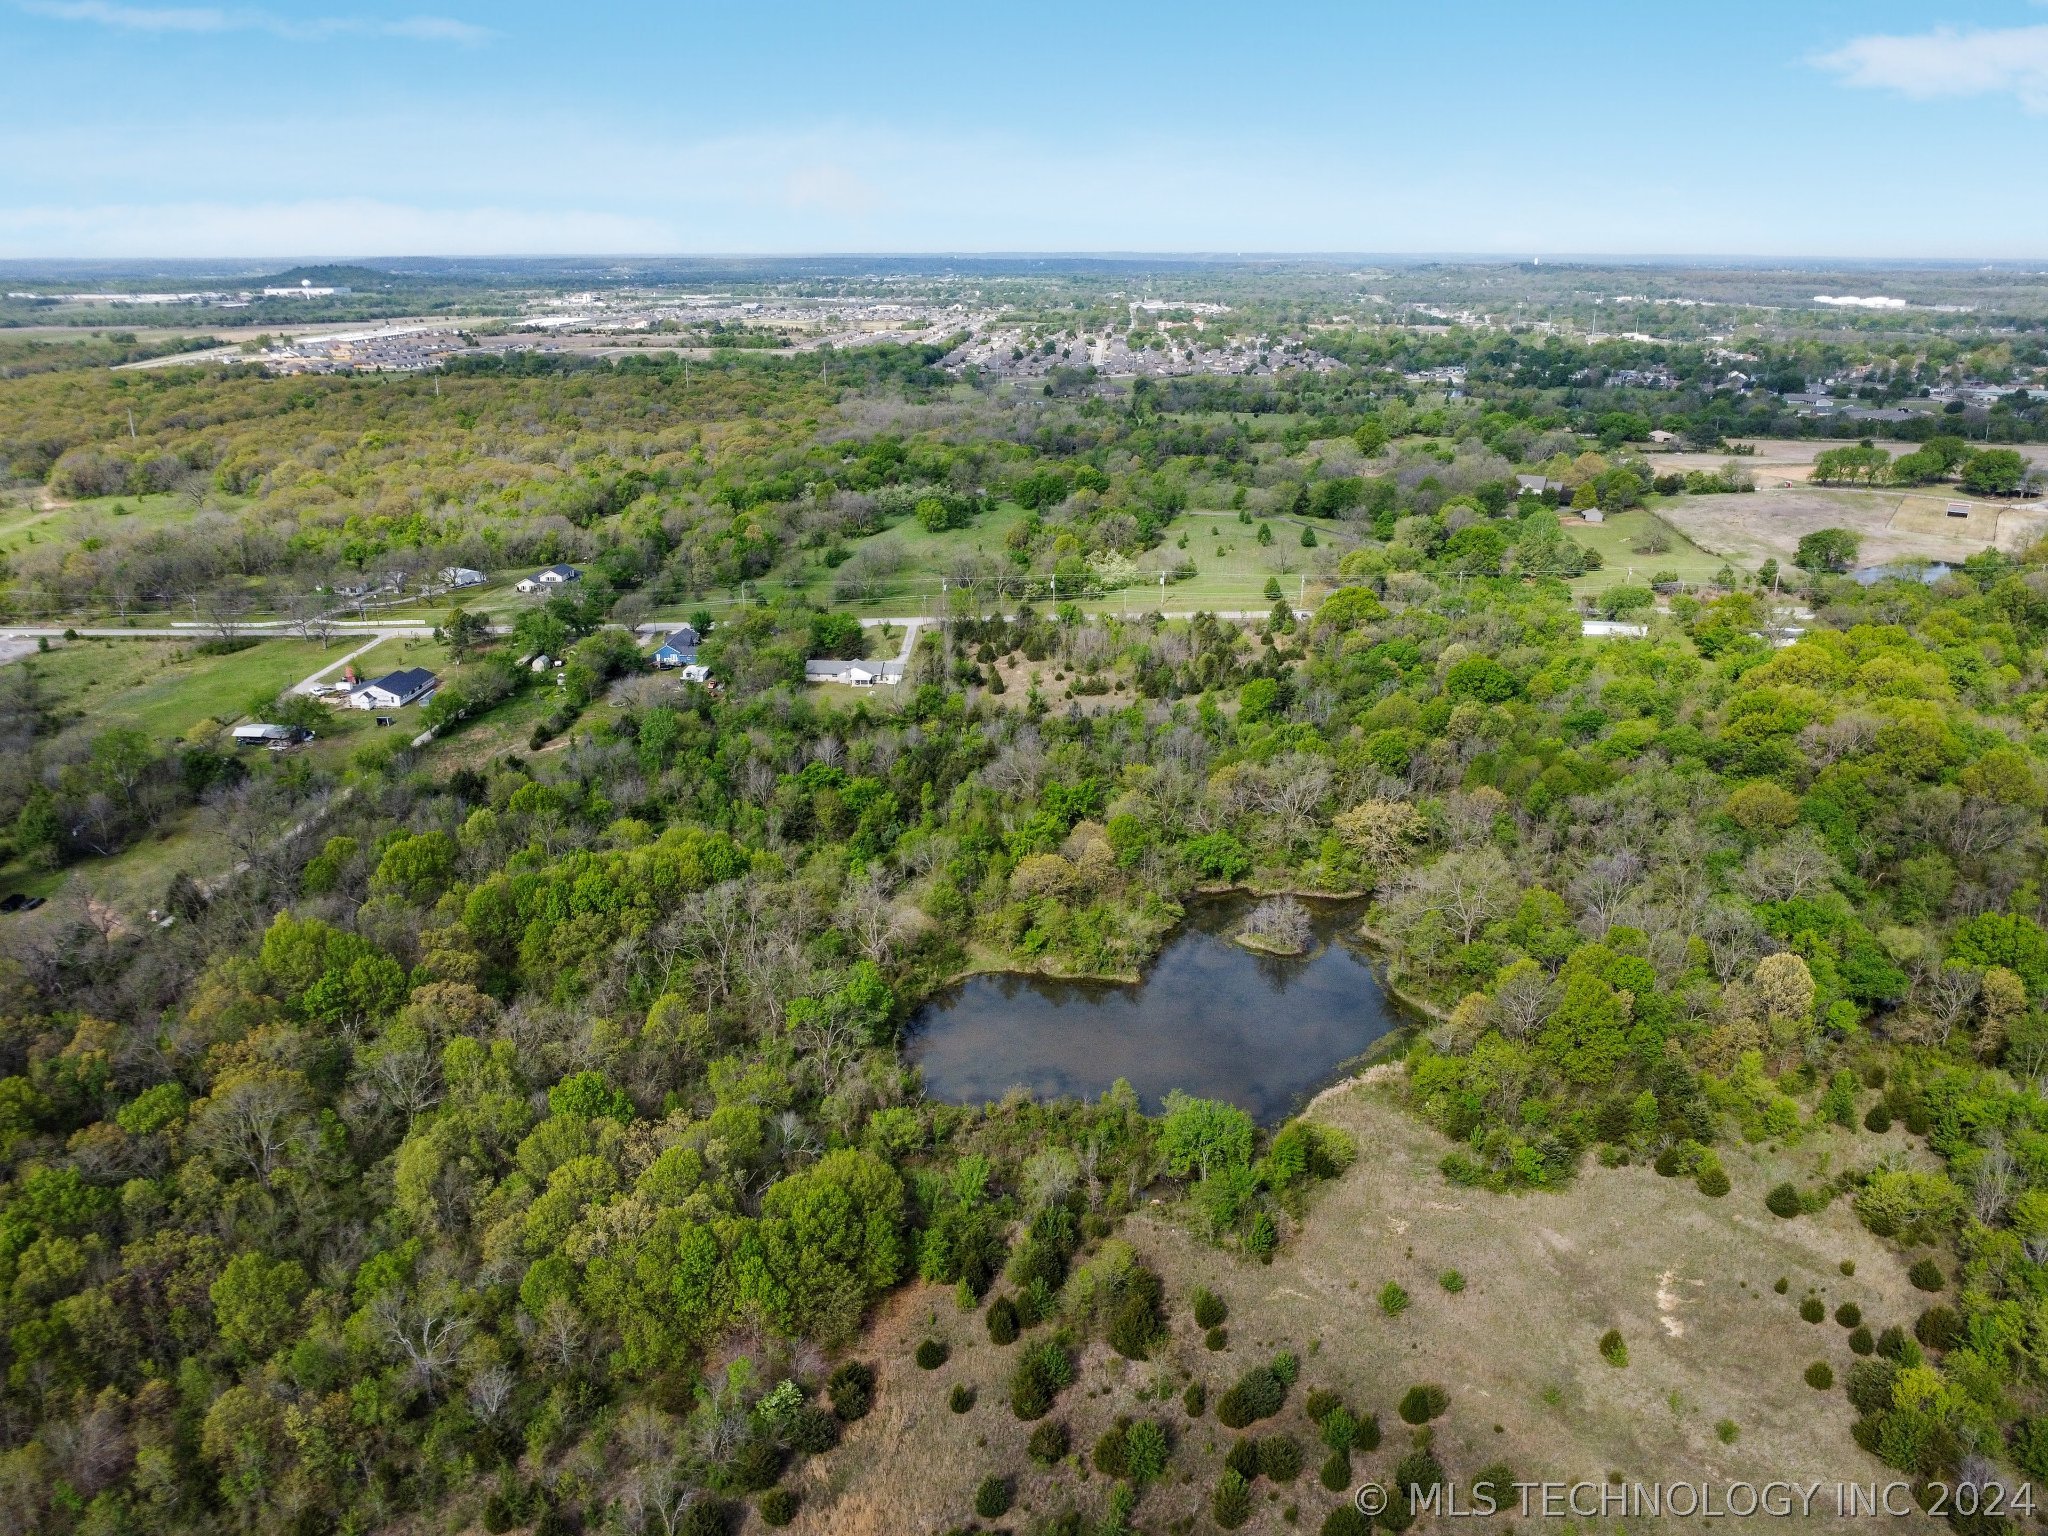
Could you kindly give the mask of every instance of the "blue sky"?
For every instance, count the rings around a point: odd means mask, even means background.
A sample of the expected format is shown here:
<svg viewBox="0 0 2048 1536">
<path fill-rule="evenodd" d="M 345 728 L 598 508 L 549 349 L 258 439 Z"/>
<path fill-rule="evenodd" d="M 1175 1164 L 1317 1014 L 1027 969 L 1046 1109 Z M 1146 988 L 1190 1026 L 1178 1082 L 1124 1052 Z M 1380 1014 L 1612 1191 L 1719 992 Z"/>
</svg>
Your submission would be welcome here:
<svg viewBox="0 0 2048 1536">
<path fill-rule="evenodd" d="M 866 4 L 804 0 L 645 4 L 330 0 L 245 6 L 181 0 L 0 0 L 9 102 L 0 119 L 0 256 L 334 256 L 397 254 L 910 251 L 1316 251 L 2048 257 L 2048 5 L 2009 0 L 1933 5 L 1890 0 L 1716 0 L 1712 3 L 1203 3 Z"/>
</svg>

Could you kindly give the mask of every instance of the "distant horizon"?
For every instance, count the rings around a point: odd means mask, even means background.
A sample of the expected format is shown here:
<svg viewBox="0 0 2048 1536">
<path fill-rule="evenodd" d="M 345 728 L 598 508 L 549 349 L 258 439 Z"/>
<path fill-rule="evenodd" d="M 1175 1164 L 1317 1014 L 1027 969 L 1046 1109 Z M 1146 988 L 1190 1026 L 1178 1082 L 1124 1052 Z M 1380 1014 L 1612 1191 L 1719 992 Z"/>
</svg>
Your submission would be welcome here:
<svg viewBox="0 0 2048 1536">
<path fill-rule="evenodd" d="M 418 251 L 399 254 L 223 254 L 182 256 L 146 254 L 0 257 L 0 271 L 19 272 L 63 268 L 117 270 L 134 263 L 203 270 L 229 265 L 280 272 L 311 266 L 356 266 L 375 271 L 412 262 L 625 263 L 755 261 L 760 262 L 1178 262 L 1196 266 L 1235 263 L 1352 263 L 1519 265 L 1548 264 L 1611 267 L 1781 268 L 1788 270 L 1972 270 L 2023 271 L 2048 267 L 2048 252 L 2035 256 L 1858 256 L 1854 255 L 1684 252 L 1346 250 L 1062 249 L 961 249 L 680 250 L 515 252 L 511 251 Z"/>
</svg>

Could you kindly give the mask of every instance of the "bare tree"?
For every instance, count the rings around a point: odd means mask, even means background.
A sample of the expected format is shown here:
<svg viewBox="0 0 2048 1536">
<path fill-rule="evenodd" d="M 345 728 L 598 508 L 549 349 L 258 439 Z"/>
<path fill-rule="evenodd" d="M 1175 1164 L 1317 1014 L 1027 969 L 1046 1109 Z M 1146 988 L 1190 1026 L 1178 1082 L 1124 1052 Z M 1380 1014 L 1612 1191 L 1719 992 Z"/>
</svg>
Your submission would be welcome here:
<svg viewBox="0 0 2048 1536">
<path fill-rule="evenodd" d="M 410 1380 L 432 1393 L 438 1390 L 458 1358 L 461 1346 L 471 1331 L 471 1323 L 458 1312 L 452 1286 L 426 1296 L 413 1297 L 396 1288 L 384 1291 L 372 1305 L 372 1315 L 389 1352 L 406 1364 Z"/>
<path fill-rule="evenodd" d="M 1464 942 L 1470 944 L 1486 924 L 1507 913 L 1517 896 L 1518 887 L 1506 859 L 1497 848 L 1489 847 L 1471 853 L 1452 852 L 1433 864 L 1406 873 L 1396 890 L 1395 903 L 1440 912 Z"/>
<path fill-rule="evenodd" d="M 304 1098 L 298 1075 L 271 1068 L 257 1068 L 237 1076 L 217 1088 L 198 1117 L 197 1129 L 216 1156 L 248 1167 L 267 1189 L 272 1175 L 304 1125 Z"/>
<path fill-rule="evenodd" d="M 493 1363 L 471 1375 L 466 1394 L 468 1405 L 477 1418 L 486 1423 L 495 1423 L 511 1398 L 517 1381 L 513 1374 L 505 1365 Z"/>
<path fill-rule="evenodd" d="M 1759 849 L 1752 853 L 1733 881 L 1739 891 L 1753 901 L 1782 901 L 1798 899 L 1824 890 L 1839 871 L 1835 859 L 1811 832 L 1801 828 L 1773 847 Z"/>
<path fill-rule="evenodd" d="M 1500 974 L 1491 998 L 1492 1014 L 1497 1025 L 1509 1039 L 1525 1040 L 1555 1007 L 1556 988 L 1540 965 L 1532 961 L 1522 961 L 1511 966 Z"/>
<path fill-rule="evenodd" d="M 239 637 L 252 605 L 248 594 L 240 588 L 218 584 L 201 596 L 198 606 L 206 622 L 221 642 L 228 643 Z"/>
<path fill-rule="evenodd" d="M 1615 923 L 1618 914 L 1640 882 L 1643 868 L 1642 861 L 1632 852 L 1625 849 L 1591 859 L 1569 886 L 1569 893 L 1581 908 L 1595 935 L 1603 934 Z"/>
<path fill-rule="evenodd" d="M 2006 1214 L 2019 1190 L 2020 1182 L 2017 1164 L 2006 1148 L 2002 1137 L 1994 1134 L 1979 1160 L 1972 1179 L 1972 1203 L 1977 1219 L 1987 1226 L 1996 1225 Z"/>
</svg>

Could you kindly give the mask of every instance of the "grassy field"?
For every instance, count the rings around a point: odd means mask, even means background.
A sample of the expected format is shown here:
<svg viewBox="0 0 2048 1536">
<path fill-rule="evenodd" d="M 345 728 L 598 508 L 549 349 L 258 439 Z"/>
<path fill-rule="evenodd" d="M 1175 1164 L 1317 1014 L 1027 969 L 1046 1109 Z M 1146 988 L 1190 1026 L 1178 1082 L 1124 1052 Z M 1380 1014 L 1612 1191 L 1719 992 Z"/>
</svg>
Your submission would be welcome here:
<svg viewBox="0 0 2048 1536">
<path fill-rule="evenodd" d="M 1645 1168 L 1588 1168 L 1562 1193 L 1504 1196 L 1452 1187 L 1435 1169 L 1449 1144 L 1368 1088 L 1327 1094 L 1311 1113 L 1357 1137 L 1361 1154 L 1267 1268 L 1233 1259 L 1163 1220 L 1133 1217 L 1124 1233 L 1165 1279 L 1173 1338 L 1155 1361 L 1131 1363 L 1093 1342 L 1053 1413 L 1069 1422 L 1077 1460 L 1048 1471 L 1032 1466 L 1003 1389 L 1018 1349 L 991 1345 L 980 1314 L 961 1314 L 949 1288 L 912 1288 L 878 1316 L 859 1352 L 880 1366 L 876 1411 L 849 1431 L 847 1452 L 807 1464 L 796 1532 L 848 1536 L 945 1529 L 969 1521 L 975 1484 L 992 1470 L 1017 1478 L 1016 1529 L 1065 1506 L 1099 1513 L 1108 1490 L 1082 1466 L 1095 1439 L 1119 1414 L 1160 1417 L 1178 1446 L 1170 1478 L 1146 1493 L 1138 1518 L 1144 1530 L 1211 1530 L 1207 1502 L 1235 1434 L 1183 1411 L 1179 1394 L 1190 1379 L 1205 1382 L 1210 1405 L 1243 1370 L 1285 1348 L 1301 1357 L 1301 1377 L 1281 1414 L 1250 1433 L 1295 1435 L 1308 1453 L 1302 1476 L 1282 1486 L 1259 1480 L 1249 1533 L 1313 1532 L 1341 1498 L 1316 1480 L 1322 1453 L 1301 1405 L 1310 1389 L 1337 1388 L 1356 1411 L 1377 1413 L 1385 1438 L 1376 1453 L 1353 1455 L 1354 1480 L 1385 1480 L 1414 1439 L 1394 1410 L 1407 1386 L 1430 1381 L 1447 1389 L 1451 1407 L 1433 1426 L 1433 1447 L 1451 1479 L 1465 1485 L 1484 1465 L 1505 1459 L 1522 1479 L 1658 1481 L 1889 1481 L 1893 1475 L 1853 1444 L 1845 1394 L 1812 1390 L 1800 1374 L 1811 1360 L 1829 1360 L 1840 1382 L 1853 1359 L 1840 1326 L 1804 1323 L 1796 1308 L 1805 1295 L 1858 1304 L 1874 1327 L 1910 1323 L 1927 1301 L 1908 1284 L 1902 1259 L 1862 1229 L 1844 1205 L 1788 1222 L 1767 1213 L 1762 1194 L 1780 1178 L 1810 1178 L 1822 1159 L 1867 1161 L 1905 1146 L 1901 1137 L 1830 1131 L 1789 1152 L 1763 1147 L 1727 1159 L 1735 1190 L 1717 1202 Z M 1227 1349 L 1207 1351 L 1186 1302 L 1199 1283 L 1231 1303 Z M 921 1372 L 910 1355 L 927 1335 L 951 1345 L 946 1366 Z M 1414 1299 L 1397 1318 L 1384 1315 L 1374 1298 L 1391 1279 Z M 1611 1367 L 1596 1346 L 1610 1327 L 1623 1334 L 1629 1364 Z M 976 1393 L 969 1412 L 950 1413 L 946 1396 L 960 1382 Z M 1917 1515 L 1885 1523 L 1905 1535 L 1940 1528 Z M 1466 1279 L 1462 1294 L 1446 1292 L 1437 1277 L 1455 1267 Z M 1800 1530 L 1856 1529 L 1820 1514 Z M 1605 1522 L 1558 1529 L 1651 1529 Z M 1498 1519 L 1474 1529 L 1525 1528 Z"/>
<path fill-rule="evenodd" d="M 1610 515 L 1601 524 L 1566 523 L 1567 533 L 1575 541 L 1602 554 L 1604 567 L 1572 581 L 1574 591 L 1583 594 L 1601 593 L 1611 587 L 1628 583 L 1643 584 L 1657 571 L 1674 571 L 1688 584 L 1709 582 L 1727 561 L 1694 543 L 1663 514 L 1668 502 L 1655 509 L 1638 508 Z M 1669 533 L 1671 548 L 1663 553 L 1640 553 L 1637 546 L 1661 520 Z"/>
<path fill-rule="evenodd" d="M 113 725 L 136 727 L 160 739 L 176 739 L 240 721 L 258 698 L 273 696 L 347 652 L 341 640 L 324 649 L 315 641 L 263 639 L 249 649 L 222 656 L 195 655 L 189 643 L 165 640 L 86 639 L 56 643 L 50 651 L 16 663 L 32 669 L 58 701 L 61 714 L 91 730 Z"/>
<path fill-rule="evenodd" d="M 191 522 L 199 513 L 199 504 L 189 495 L 172 493 L 102 498 L 42 506 L 27 498 L 0 504 L 0 554 L 18 554 L 44 545 L 73 543 L 105 537 L 117 530 L 129 533 L 146 528 L 178 527 Z"/>
</svg>

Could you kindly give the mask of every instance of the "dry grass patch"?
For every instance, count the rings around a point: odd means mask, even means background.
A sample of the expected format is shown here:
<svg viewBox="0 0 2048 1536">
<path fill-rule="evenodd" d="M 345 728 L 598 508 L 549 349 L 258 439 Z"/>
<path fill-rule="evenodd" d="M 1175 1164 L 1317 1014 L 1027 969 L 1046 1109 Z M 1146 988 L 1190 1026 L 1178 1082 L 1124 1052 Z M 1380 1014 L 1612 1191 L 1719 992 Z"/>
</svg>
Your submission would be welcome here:
<svg viewBox="0 0 2048 1536">
<path fill-rule="evenodd" d="M 1645 1167 L 1587 1168 L 1560 1194 L 1507 1196 L 1449 1186 L 1436 1167 L 1449 1145 L 1369 1086 L 1329 1092 L 1310 1111 L 1358 1138 L 1360 1159 L 1318 1197 L 1311 1217 L 1268 1268 L 1241 1262 L 1195 1239 L 1159 1212 L 1129 1219 L 1122 1233 L 1165 1278 L 1172 1338 L 1157 1361 L 1132 1364 L 1090 1343 L 1077 1381 L 1057 1402 L 1080 1459 L 1119 1414 L 1162 1418 L 1177 1440 L 1171 1471 L 1138 1508 L 1142 1529 L 1209 1528 L 1207 1501 L 1235 1435 L 1215 1422 L 1215 1402 L 1246 1368 L 1291 1349 L 1302 1367 L 1283 1412 L 1248 1433 L 1295 1435 L 1308 1455 L 1303 1475 L 1281 1487 L 1258 1481 L 1249 1532 L 1313 1531 L 1339 1499 L 1315 1478 L 1323 1454 L 1303 1408 L 1310 1390 L 1336 1389 L 1356 1413 L 1377 1413 L 1385 1438 L 1377 1452 L 1352 1456 L 1356 1479 L 1386 1479 L 1414 1441 L 1395 1408 L 1410 1385 L 1441 1382 L 1451 1407 L 1433 1426 L 1435 1454 L 1462 1487 L 1487 1464 L 1505 1459 L 1523 1478 L 1753 1481 L 1886 1481 L 1893 1475 L 1853 1445 L 1847 1399 L 1803 1380 L 1808 1362 L 1826 1358 L 1840 1381 L 1852 1360 L 1845 1328 L 1802 1322 L 1799 1302 L 1854 1303 L 1871 1325 L 1910 1324 L 1922 1304 L 1899 1255 L 1860 1228 L 1846 1202 L 1788 1222 L 1765 1211 L 1763 1192 L 1784 1178 L 1802 1183 L 1900 1144 L 1898 1138 L 1829 1130 L 1788 1151 L 1724 1150 L 1734 1190 L 1717 1201 Z M 844 1448 L 806 1468 L 800 1532 L 939 1532 L 971 1520 L 974 1486 L 991 1471 L 1015 1478 L 1019 1501 L 1004 1528 L 1022 1531 L 1068 1502 L 1099 1515 L 1109 1486 L 1099 1474 L 1033 1467 L 1024 1452 L 1031 1428 L 1010 1413 L 1003 1386 L 1020 1347 L 990 1345 L 981 1315 L 959 1313 L 949 1290 L 916 1287 L 895 1299 L 875 1321 L 861 1351 L 883 1369 L 874 1415 L 850 1429 Z M 1190 1302 L 1200 1284 L 1230 1305 L 1228 1349 L 1207 1351 Z M 946 1339 L 952 1355 L 940 1371 L 918 1371 L 911 1352 L 928 1333 Z M 1189 1421 L 1180 1394 L 1190 1379 L 1206 1384 L 1209 1411 Z M 1404 1287 L 1414 1302 L 1390 1318 L 1375 1299 L 1389 1281 Z M 1627 1365 L 1617 1369 L 1599 1350 L 1609 1329 L 1626 1341 Z M 956 1381 L 975 1389 L 975 1407 L 956 1416 L 946 1401 Z M 1464 1289 L 1447 1293 L 1438 1276 L 1457 1269 Z M 1933 1522 L 1905 1519 L 1899 1531 L 1935 1530 Z M 1716 1427 L 1725 1420 L 1740 1427 L 1733 1444 Z M 1801 1529 L 1836 1529 L 1818 1515 Z"/>
</svg>

